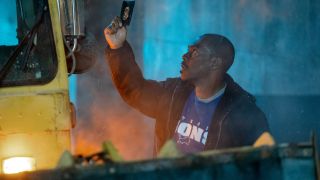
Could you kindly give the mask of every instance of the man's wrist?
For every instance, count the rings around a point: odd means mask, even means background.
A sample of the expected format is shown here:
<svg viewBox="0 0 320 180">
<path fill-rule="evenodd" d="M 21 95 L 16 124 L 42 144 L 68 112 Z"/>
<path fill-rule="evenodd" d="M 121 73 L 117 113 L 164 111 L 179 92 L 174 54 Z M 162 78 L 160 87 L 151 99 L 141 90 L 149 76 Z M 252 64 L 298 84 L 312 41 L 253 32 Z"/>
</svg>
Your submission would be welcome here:
<svg viewBox="0 0 320 180">
<path fill-rule="evenodd" d="M 120 44 L 111 44 L 113 45 L 109 44 L 110 49 L 114 49 L 113 50 L 121 48 L 123 46 L 124 42 Z"/>
<path fill-rule="evenodd" d="M 111 47 L 110 44 L 107 44 L 106 49 L 107 54 L 115 54 L 122 53 L 124 48 L 125 49 L 126 49 L 128 45 L 128 43 L 129 42 L 125 41 L 120 45 L 122 46 L 116 47 Z"/>
</svg>

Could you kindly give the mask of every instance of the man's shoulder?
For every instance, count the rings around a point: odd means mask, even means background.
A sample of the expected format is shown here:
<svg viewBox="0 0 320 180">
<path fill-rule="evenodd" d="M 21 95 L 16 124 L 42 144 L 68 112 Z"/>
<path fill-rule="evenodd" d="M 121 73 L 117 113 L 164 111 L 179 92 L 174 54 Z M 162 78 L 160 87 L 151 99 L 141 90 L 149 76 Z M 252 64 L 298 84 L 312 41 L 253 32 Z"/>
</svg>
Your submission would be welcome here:
<svg viewBox="0 0 320 180">
<path fill-rule="evenodd" d="M 241 87 L 238 83 L 234 81 L 232 77 L 230 75 L 226 74 L 226 76 L 225 80 L 227 85 L 226 90 L 226 91 L 225 95 L 232 99 L 233 103 L 234 102 L 238 100 L 244 101 L 255 102 L 255 97 L 247 91 Z"/>
<path fill-rule="evenodd" d="M 227 76 L 227 86 L 226 91 L 224 95 L 229 103 L 231 104 L 232 110 L 234 113 L 241 114 L 241 116 L 245 116 L 258 115 L 264 116 L 264 114 L 260 108 L 256 105 L 256 100 L 254 96 L 245 90 L 228 75 Z"/>
</svg>

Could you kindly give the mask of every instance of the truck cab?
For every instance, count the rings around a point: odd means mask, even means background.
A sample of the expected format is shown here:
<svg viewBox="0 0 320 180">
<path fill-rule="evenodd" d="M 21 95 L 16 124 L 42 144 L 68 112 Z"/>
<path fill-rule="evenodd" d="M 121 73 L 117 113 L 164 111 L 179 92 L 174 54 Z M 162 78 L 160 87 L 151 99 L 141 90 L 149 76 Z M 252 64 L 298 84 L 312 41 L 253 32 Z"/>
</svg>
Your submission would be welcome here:
<svg viewBox="0 0 320 180">
<path fill-rule="evenodd" d="M 59 7 L 59 1 L 37 0 L 24 0 L 8 1 L 1 1 L 1 6 L 11 8 L 7 11 L 15 14 L 17 27 L 11 31 L 14 31 L 18 42 L 10 45 L 4 43 L 0 44 L 0 158 L 0 173 L 10 174 L 28 170 L 37 170 L 54 168 L 63 151 L 71 149 L 71 138 L 70 134 L 75 118 L 74 108 L 69 98 L 67 57 L 66 48 L 66 40 L 62 32 Z M 11 7 L 6 5 L 9 3 L 15 2 Z"/>
</svg>

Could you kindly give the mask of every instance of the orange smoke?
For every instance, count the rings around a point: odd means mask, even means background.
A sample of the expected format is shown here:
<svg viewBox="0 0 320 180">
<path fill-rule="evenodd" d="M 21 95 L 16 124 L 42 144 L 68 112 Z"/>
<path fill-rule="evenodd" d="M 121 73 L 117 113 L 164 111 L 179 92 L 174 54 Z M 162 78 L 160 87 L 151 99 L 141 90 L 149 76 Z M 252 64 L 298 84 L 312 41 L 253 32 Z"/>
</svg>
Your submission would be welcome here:
<svg viewBox="0 0 320 180">
<path fill-rule="evenodd" d="M 95 105 L 90 108 L 91 116 L 87 119 L 77 119 L 77 125 L 73 132 L 73 144 L 74 154 L 78 154 L 87 155 L 98 152 L 102 150 L 102 141 L 110 140 L 118 150 L 119 153 L 123 156 L 125 160 L 137 160 L 149 158 L 152 158 L 153 140 L 154 133 L 153 130 L 153 121 L 142 116 L 134 110 L 116 105 L 112 107 L 106 107 Z"/>
</svg>

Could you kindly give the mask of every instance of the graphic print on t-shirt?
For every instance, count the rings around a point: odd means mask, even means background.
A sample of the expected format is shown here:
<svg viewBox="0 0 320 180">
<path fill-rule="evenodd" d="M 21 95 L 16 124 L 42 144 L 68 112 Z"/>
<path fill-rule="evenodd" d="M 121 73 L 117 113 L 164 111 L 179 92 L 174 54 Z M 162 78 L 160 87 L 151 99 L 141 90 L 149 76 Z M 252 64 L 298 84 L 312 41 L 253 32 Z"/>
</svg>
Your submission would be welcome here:
<svg viewBox="0 0 320 180">
<path fill-rule="evenodd" d="M 199 143 L 203 143 L 201 144 L 205 145 L 208 131 L 208 127 L 207 125 L 206 129 L 201 128 L 200 123 L 199 121 L 197 124 L 193 124 L 193 120 L 191 119 L 189 123 L 184 121 L 186 120 L 186 116 L 182 116 L 182 120 L 180 121 L 179 122 L 177 127 L 176 132 L 178 135 L 178 139 L 177 143 L 179 144 L 183 144 L 190 145 L 190 143 L 191 139 L 198 142 Z"/>
<path fill-rule="evenodd" d="M 198 152 L 203 150 L 207 139 L 208 132 L 212 119 L 214 113 L 218 103 L 221 98 L 223 93 L 216 97 L 210 102 L 203 102 L 197 99 L 194 92 L 192 92 L 189 97 L 185 105 L 182 113 L 181 118 L 177 125 L 174 136 L 176 142 L 178 147 L 182 152 L 187 153 L 191 153 Z"/>
</svg>

